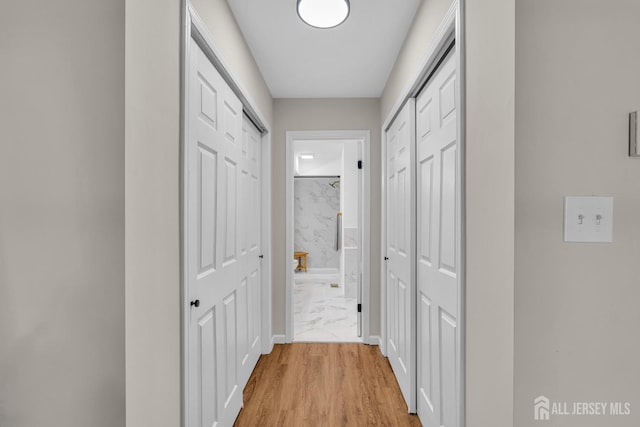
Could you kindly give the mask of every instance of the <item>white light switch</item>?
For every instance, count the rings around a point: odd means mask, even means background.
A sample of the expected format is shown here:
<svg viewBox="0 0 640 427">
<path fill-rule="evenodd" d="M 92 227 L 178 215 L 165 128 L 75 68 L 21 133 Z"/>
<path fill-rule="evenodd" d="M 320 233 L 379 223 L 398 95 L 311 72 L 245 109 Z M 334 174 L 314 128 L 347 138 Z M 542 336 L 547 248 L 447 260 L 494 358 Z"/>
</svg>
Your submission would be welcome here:
<svg viewBox="0 0 640 427">
<path fill-rule="evenodd" d="M 564 216 L 564 242 L 581 242 L 608 243 L 612 242 L 613 216 L 613 197 L 565 197 Z"/>
</svg>

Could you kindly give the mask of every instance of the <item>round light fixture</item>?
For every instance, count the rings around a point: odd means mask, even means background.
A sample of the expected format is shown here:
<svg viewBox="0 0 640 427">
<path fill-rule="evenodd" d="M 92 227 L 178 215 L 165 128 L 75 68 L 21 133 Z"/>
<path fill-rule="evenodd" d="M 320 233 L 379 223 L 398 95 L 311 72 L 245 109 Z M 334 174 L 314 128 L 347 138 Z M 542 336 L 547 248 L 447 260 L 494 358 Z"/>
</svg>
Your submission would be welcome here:
<svg viewBox="0 0 640 427">
<path fill-rule="evenodd" d="M 306 23 L 311 26 L 324 29 L 336 27 L 346 20 L 350 11 L 350 5 L 349 0 L 297 0 L 297 12 L 300 18 Z"/>
</svg>

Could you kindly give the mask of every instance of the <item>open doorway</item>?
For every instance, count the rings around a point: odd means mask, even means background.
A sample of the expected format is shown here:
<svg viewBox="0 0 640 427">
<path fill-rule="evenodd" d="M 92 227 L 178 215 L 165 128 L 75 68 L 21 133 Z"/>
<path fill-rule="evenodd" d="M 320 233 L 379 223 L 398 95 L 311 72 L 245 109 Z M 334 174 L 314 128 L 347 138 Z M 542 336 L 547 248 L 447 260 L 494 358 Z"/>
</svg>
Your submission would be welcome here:
<svg viewBox="0 0 640 427">
<path fill-rule="evenodd" d="M 369 269 L 368 232 L 368 203 L 369 198 L 368 171 L 365 167 L 368 156 L 368 132 L 299 132 L 287 132 L 287 259 L 287 342 L 362 342 L 368 331 L 368 306 L 362 302 L 368 300 L 368 273 Z"/>
</svg>

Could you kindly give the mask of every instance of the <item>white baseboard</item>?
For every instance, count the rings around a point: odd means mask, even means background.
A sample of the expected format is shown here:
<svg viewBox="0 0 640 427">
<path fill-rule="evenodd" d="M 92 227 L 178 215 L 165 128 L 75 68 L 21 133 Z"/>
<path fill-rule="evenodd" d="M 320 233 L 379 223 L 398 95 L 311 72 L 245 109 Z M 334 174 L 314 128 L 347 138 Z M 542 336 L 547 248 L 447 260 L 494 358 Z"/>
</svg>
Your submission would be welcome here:
<svg viewBox="0 0 640 427">
<path fill-rule="evenodd" d="M 381 338 L 380 336 L 372 335 L 373 336 L 369 336 L 368 340 L 365 342 L 370 345 L 375 345 L 380 346 L 381 344 Z"/>
<path fill-rule="evenodd" d="M 301 271 L 297 272 L 294 274 L 302 276 L 308 274 L 338 274 L 340 273 L 340 269 L 336 268 L 308 268 L 307 272 Z"/>
<path fill-rule="evenodd" d="M 271 347 L 270 351 L 272 350 L 274 345 L 277 344 L 286 344 L 286 342 L 285 335 L 284 335 L 277 334 L 272 336 L 271 343 Z M 363 341 L 365 343 L 369 345 L 373 345 L 380 346 L 381 342 L 381 340 L 380 336 L 372 335 L 374 336 L 369 336 L 369 338 L 368 339 Z"/>
<path fill-rule="evenodd" d="M 285 344 L 286 342 L 285 335 L 273 335 L 272 338 L 271 342 L 271 346 L 273 349 L 273 345 L 278 344 Z"/>
</svg>

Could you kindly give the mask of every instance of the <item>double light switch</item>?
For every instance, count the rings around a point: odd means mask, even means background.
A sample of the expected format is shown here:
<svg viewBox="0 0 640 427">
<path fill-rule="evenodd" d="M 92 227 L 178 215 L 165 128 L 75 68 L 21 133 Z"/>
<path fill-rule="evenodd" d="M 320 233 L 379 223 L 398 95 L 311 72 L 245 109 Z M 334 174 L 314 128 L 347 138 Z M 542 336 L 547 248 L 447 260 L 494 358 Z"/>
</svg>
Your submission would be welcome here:
<svg viewBox="0 0 640 427">
<path fill-rule="evenodd" d="M 613 218 L 613 197 L 565 197 L 564 214 L 564 242 L 607 243 L 612 242 Z"/>
</svg>

